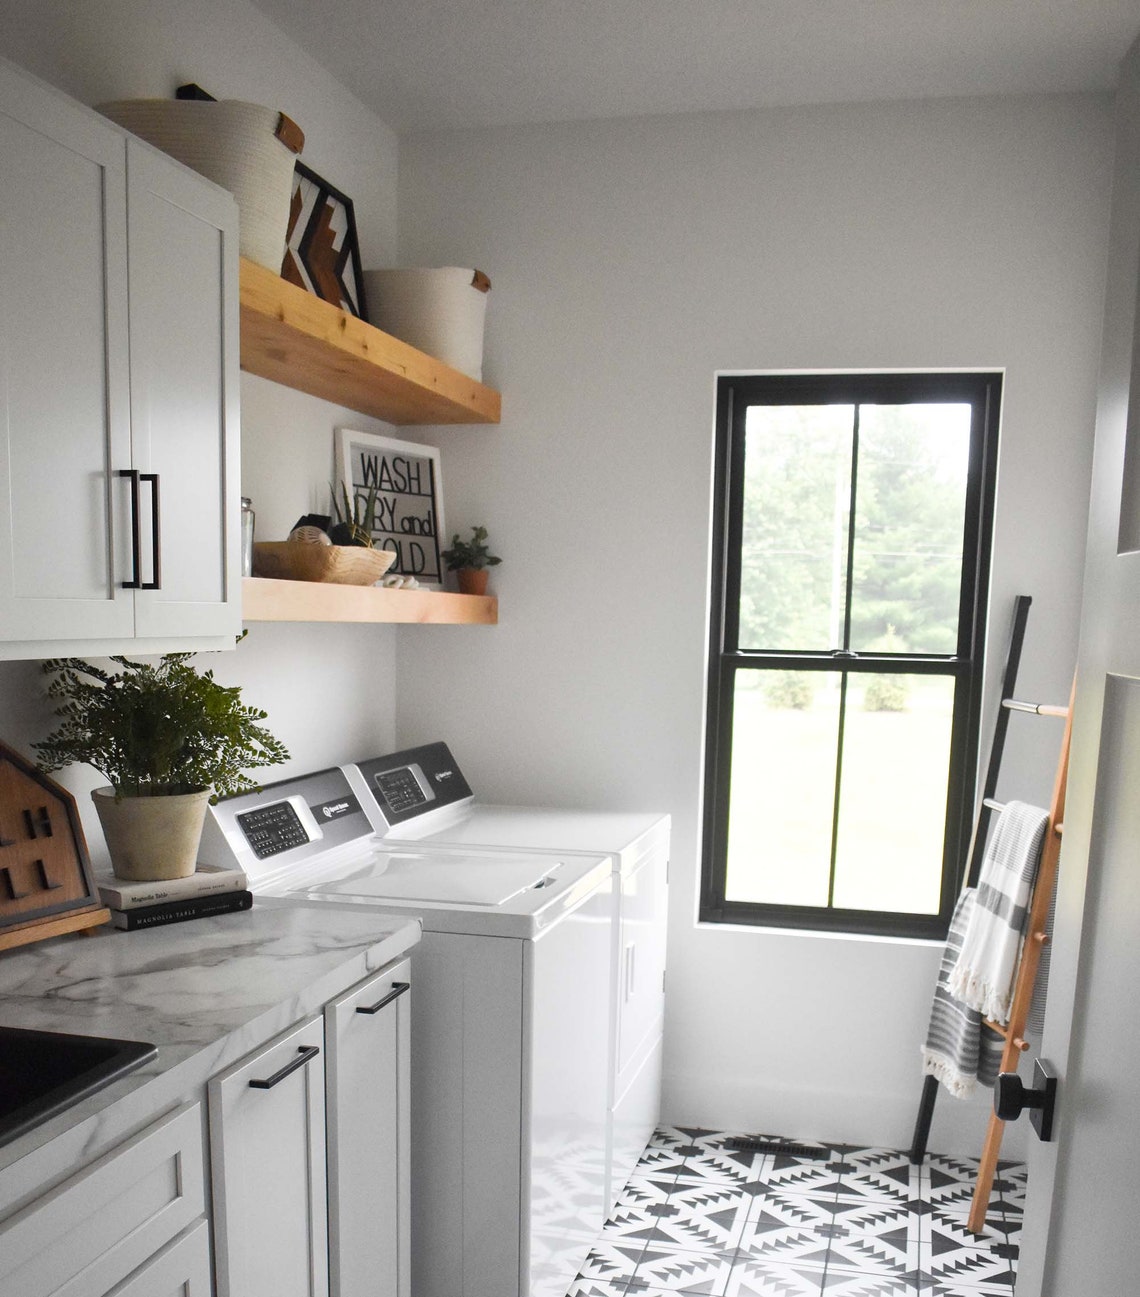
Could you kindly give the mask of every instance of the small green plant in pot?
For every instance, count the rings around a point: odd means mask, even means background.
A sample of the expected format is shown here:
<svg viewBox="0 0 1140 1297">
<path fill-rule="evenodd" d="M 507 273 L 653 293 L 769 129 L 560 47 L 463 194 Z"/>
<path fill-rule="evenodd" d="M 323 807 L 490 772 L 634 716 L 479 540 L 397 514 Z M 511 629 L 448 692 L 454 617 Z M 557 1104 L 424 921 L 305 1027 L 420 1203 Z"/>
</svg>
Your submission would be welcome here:
<svg viewBox="0 0 1140 1297">
<path fill-rule="evenodd" d="M 488 578 L 487 568 L 501 563 L 501 558 L 491 554 L 487 545 L 488 532 L 484 526 L 473 526 L 471 541 L 463 541 L 456 532 L 449 548 L 441 552 L 449 570 L 456 572 L 460 592 L 468 594 L 485 594 Z"/>
<path fill-rule="evenodd" d="M 92 792 L 116 876 L 131 879 L 166 879 L 193 874 L 208 800 L 257 786 L 245 771 L 280 763 L 290 754 L 260 723 L 267 713 L 242 704 L 239 687 L 225 687 L 215 681 L 212 672 L 198 673 L 190 664 L 191 653 L 172 653 L 151 664 L 113 656 L 118 672 L 109 671 L 77 658 L 44 661 L 43 672 L 53 676 L 46 693 L 56 701 L 60 726 L 44 741 L 33 744 L 45 773 L 76 763 L 91 765 L 109 780 L 110 786 Z"/>
</svg>

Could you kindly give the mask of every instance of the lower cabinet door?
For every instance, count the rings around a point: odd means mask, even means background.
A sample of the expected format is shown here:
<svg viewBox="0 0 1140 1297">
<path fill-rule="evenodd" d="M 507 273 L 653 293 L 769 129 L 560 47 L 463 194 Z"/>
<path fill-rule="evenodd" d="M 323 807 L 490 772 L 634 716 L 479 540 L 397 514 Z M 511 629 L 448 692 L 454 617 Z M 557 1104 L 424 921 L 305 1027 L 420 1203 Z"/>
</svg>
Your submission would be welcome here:
<svg viewBox="0 0 1140 1297">
<path fill-rule="evenodd" d="M 208 1223 L 204 1220 L 166 1247 L 120 1286 L 107 1297 L 211 1297 L 212 1289 Z"/>
<path fill-rule="evenodd" d="M 322 1018 L 305 1023 L 209 1082 L 208 1091 L 218 1297 L 328 1297 L 325 1135 L 324 1039 Z"/>
<path fill-rule="evenodd" d="M 155 1122 L 0 1225 L 0 1293 L 5 1297 L 102 1297 L 204 1213 L 201 1107 L 195 1103 Z"/>
<path fill-rule="evenodd" d="M 326 1073 L 328 1094 L 329 1240 L 332 1297 L 407 1297 L 410 1292 L 410 1112 L 409 1107 L 410 965 L 407 959 L 391 964 L 326 1007 Z"/>
</svg>

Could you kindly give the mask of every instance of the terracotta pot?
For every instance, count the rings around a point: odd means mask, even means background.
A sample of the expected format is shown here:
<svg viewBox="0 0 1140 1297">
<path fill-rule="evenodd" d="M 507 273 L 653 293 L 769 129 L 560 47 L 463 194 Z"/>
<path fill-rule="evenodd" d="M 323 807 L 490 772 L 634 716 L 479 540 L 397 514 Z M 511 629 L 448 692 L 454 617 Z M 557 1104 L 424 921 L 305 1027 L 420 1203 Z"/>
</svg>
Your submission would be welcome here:
<svg viewBox="0 0 1140 1297">
<path fill-rule="evenodd" d="M 115 798 L 114 789 L 109 786 L 92 790 L 92 794 L 116 877 L 134 881 L 157 881 L 188 876 L 195 871 L 199 844 L 210 794 L 209 789 L 180 795 Z"/>
<path fill-rule="evenodd" d="M 459 569 L 456 574 L 460 593 L 476 595 L 485 595 L 489 578 L 489 572 L 486 568 L 482 569 Z"/>
</svg>

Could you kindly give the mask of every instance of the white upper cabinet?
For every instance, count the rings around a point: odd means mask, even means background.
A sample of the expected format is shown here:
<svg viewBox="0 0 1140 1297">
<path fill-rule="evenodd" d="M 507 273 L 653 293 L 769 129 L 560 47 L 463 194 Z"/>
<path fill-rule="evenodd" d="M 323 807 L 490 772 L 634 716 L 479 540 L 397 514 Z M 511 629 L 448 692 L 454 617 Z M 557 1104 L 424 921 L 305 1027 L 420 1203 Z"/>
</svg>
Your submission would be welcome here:
<svg viewBox="0 0 1140 1297">
<path fill-rule="evenodd" d="M 240 628 L 240 572 L 238 552 L 238 429 L 237 208 L 229 195 L 14 66 L 0 62 L 0 458 L 0 657 L 32 657 L 58 653 L 228 646 Z"/>
<path fill-rule="evenodd" d="M 113 579 L 113 512 L 124 498 L 113 476 L 116 466 L 130 467 L 129 378 L 126 228 L 126 141 L 120 132 L 7 66 L 0 66 L 0 162 L 5 180 L 0 189 L 0 427 L 0 635 L 5 640 L 132 636 L 134 598 Z"/>
<path fill-rule="evenodd" d="M 128 232 L 132 460 L 139 477 L 141 578 L 158 587 L 137 597 L 135 634 L 142 637 L 187 637 L 237 634 L 240 626 L 240 586 L 239 487 L 239 425 L 237 212 L 230 196 L 133 138 L 128 147 Z"/>
</svg>

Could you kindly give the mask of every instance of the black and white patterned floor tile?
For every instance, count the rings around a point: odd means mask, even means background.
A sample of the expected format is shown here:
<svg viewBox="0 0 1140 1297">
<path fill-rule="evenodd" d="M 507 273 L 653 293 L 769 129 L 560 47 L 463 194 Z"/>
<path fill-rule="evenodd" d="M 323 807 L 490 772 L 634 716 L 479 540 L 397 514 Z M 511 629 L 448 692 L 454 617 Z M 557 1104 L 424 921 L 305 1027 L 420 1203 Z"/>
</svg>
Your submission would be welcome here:
<svg viewBox="0 0 1140 1297">
<path fill-rule="evenodd" d="M 977 1163 L 933 1154 L 917 1168 L 898 1150 L 842 1145 L 810 1145 L 811 1156 L 736 1149 L 728 1133 L 688 1128 L 662 1128 L 655 1135 L 568 1297 L 883 1297 L 1012 1297 L 1025 1191 L 1025 1167 L 1009 1162 L 1000 1163 L 984 1233 L 976 1236 L 966 1228 Z"/>
</svg>

